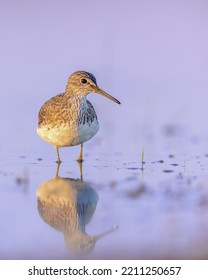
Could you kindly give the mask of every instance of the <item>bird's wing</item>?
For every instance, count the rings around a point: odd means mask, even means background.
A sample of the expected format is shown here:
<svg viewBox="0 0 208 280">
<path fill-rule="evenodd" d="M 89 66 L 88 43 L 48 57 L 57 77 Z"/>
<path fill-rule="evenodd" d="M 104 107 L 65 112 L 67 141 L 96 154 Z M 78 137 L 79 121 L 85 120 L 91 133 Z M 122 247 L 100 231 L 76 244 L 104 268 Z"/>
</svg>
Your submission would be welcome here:
<svg viewBox="0 0 208 280">
<path fill-rule="evenodd" d="M 38 126 L 46 125 L 51 123 L 55 121 L 61 121 L 62 117 L 62 109 L 65 105 L 66 106 L 67 99 L 65 98 L 63 93 L 62 93 L 53 97 L 44 103 L 39 112 L 38 117 Z"/>
</svg>

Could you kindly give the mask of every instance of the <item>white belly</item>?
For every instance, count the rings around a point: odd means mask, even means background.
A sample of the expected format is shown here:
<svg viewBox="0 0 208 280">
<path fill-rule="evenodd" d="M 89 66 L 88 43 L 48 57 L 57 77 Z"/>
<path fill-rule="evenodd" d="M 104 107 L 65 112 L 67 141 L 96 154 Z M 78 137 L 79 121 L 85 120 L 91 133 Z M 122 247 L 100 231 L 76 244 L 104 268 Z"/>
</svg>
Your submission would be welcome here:
<svg viewBox="0 0 208 280">
<path fill-rule="evenodd" d="M 41 127 L 38 127 L 37 132 L 40 137 L 47 142 L 57 147 L 62 147 L 78 145 L 83 143 L 87 141 L 93 137 L 97 132 L 99 129 L 99 125 L 96 119 L 95 121 L 90 124 L 86 123 L 84 125 L 82 124 L 78 126 L 74 126 L 70 127 L 69 125 L 61 125 L 57 127 L 53 127 L 49 125 L 45 125 Z"/>
</svg>

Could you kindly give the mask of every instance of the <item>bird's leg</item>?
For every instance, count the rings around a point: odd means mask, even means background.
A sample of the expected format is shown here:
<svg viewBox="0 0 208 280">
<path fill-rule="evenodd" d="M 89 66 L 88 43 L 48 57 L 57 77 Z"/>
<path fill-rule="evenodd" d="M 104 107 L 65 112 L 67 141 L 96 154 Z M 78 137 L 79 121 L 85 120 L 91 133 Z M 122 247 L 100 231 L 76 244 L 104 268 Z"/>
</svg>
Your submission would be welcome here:
<svg viewBox="0 0 208 280">
<path fill-rule="evenodd" d="M 80 180 L 83 180 L 83 176 L 82 167 L 82 161 L 78 161 L 78 163 L 80 171 Z"/>
<path fill-rule="evenodd" d="M 57 162 L 56 172 L 55 177 L 55 178 L 59 177 L 59 172 L 60 162 Z"/>
<path fill-rule="evenodd" d="M 57 159 L 57 163 L 60 164 L 61 162 L 60 158 L 59 153 L 58 147 L 55 146 Z"/>
<path fill-rule="evenodd" d="M 83 160 L 83 144 L 81 144 L 79 157 L 78 157 L 77 161 L 80 162 L 84 161 Z"/>
</svg>

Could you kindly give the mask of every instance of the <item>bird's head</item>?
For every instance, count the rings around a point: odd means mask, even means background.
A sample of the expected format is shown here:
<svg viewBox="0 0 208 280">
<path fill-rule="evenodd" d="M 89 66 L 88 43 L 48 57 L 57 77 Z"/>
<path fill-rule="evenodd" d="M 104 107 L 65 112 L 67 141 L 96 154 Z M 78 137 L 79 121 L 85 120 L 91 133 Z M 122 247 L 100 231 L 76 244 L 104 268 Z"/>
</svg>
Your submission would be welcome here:
<svg viewBox="0 0 208 280">
<path fill-rule="evenodd" d="M 115 98 L 110 95 L 98 87 L 96 80 L 96 79 L 93 74 L 83 71 L 79 71 L 75 72 L 69 77 L 68 82 L 66 88 L 66 92 L 68 92 L 71 94 L 79 94 L 86 95 L 93 92 L 93 93 L 97 93 L 104 96 L 117 103 L 120 104 L 120 102 Z"/>
</svg>

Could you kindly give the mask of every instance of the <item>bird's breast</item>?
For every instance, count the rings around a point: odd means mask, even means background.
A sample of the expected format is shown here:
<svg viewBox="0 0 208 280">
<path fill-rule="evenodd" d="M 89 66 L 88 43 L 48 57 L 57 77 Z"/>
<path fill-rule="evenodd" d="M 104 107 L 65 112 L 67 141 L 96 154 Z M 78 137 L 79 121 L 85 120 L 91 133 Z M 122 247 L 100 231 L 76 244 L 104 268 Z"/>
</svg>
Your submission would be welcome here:
<svg viewBox="0 0 208 280">
<path fill-rule="evenodd" d="M 87 141 L 93 137 L 97 132 L 99 129 L 99 124 L 96 118 L 93 122 L 89 123 L 85 122 L 81 123 L 78 125 L 70 125 L 67 123 L 56 126 L 46 125 L 38 128 L 37 131 L 38 135 L 44 140 L 49 143 L 57 147 L 62 147 L 78 145 L 83 143 Z"/>
<path fill-rule="evenodd" d="M 60 102 L 55 106 L 44 106 L 40 113 L 41 121 L 38 126 L 37 132 L 40 137 L 47 142 L 57 147 L 61 147 L 78 145 L 84 143 L 95 135 L 99 129 L 99 125 L 96 113 L 91 103 L 85 98 L 81 100 L 73 98 L 75 99 L 69 99 L 65 104 L 61 106 Z"/>
</svg>

